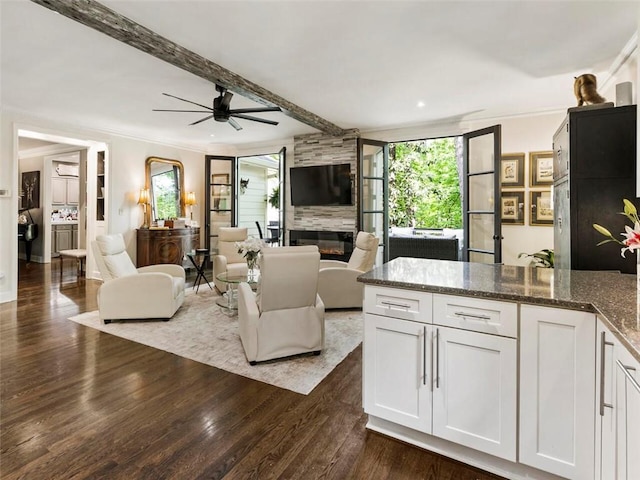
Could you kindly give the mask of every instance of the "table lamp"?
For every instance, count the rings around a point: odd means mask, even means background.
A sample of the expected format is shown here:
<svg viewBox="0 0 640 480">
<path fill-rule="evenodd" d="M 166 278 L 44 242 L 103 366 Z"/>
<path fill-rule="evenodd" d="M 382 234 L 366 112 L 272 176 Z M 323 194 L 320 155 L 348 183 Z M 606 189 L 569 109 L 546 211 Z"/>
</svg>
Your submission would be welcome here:
<svg viewBox="0 0 640 480">
<path fill-rule="evenodd" d="M 138 201 L 137 203 L 143 206 L 144 218 L 144 222 L 141 228 L 149 228 L 149 226 L 147 222 L 147 203 L 148 205 L 150 199 L 149 190 L 147 189 L 141 189 L 139 195 Z"/>
<path fill-rule="evenodd" d="M 190 213 L 190 220 L 193 221 L 193 206 L 197 204 L 195 194 L 195 192 L 188 192 L 185 199 L 185 203 L 188 207 L 189 205 Z"/>
</svg>

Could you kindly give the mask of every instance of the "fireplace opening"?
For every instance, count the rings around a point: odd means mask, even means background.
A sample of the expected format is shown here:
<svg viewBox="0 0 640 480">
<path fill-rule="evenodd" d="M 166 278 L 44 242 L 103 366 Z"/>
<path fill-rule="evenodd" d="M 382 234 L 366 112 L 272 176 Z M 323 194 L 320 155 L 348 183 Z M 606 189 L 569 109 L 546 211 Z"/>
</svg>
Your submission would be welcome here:
<svg viewBox="0 0 640 480">
<path fill-rule="evenodd" d="M 290 245 L 294 246 L 317 245 L 322 259 L 333 260 L 348 261 L 353 251 L 353 232 L 326 231 L 290 230 Z"/>
</svg>

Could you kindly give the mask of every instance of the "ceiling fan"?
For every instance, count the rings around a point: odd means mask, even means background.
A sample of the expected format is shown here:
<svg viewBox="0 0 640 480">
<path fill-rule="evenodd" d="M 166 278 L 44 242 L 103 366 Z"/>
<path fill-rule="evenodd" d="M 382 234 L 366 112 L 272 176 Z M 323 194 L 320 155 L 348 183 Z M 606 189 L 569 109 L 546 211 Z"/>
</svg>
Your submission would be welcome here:
<svg viewBox="0 0 640 480">
<path fill-rule="evenodd" d="M 255 113 L 281 111 L 281 107 L 264 107 L 237 109 L 230 109 L 230 104 L 233 94 L 220 85 L 216 85 L 216 90 L 221 94 L 213 100 L 213 108 L 163 92 L 163 95 L 196 105 L 207 110 L 173 110 L 155 109 L 152 111 L 165 112 L 209 113 L 207 116 L 188 125 L 194 125 L 203 122 L 212 118 L 219 122 L 224 122 L 228 123 L 237 130 L 242 130 L 242 126 L 232 117 L 273 125 L 278 125 L 278 122 L 248 115 L 248 113 Z"/>
</svg>

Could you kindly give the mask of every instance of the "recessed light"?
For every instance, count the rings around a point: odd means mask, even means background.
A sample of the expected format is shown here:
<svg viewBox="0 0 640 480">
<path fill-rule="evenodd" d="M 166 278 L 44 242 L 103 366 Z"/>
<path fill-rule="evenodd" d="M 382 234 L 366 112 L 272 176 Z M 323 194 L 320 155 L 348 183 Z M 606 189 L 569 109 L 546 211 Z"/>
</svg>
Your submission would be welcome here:
<svg viewBox="0 0 640 480">
<path fill-rule="evenodd" d="M 210 137 L 215 137 L 215 134 L 210 134 Z"/>
<path fill-rule="evenodd" d="M 418 101 L 417 106 L 418 108 L 422 108 L 425 107 L 425 103 L 422 101 Z"/>
</svg>

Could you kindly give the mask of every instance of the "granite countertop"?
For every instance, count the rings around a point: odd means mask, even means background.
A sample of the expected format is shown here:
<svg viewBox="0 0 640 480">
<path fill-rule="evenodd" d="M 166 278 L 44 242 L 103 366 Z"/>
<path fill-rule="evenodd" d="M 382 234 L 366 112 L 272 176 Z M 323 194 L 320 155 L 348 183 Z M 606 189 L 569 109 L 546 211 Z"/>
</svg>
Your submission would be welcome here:
<svg viewBox="0 0 640 480">
<path fill-rule="evenodd" d="M 78 224 L 78 220 L 53 220 L 51 223 L 51 225 L 69 225 Z"/>
<path fill-rule="evenodd" d="M 637 293 L 637 276 L 610 272 L 598 272 L 552 269 L 411 258 L 396 258 L 388 263 L 358 277 L 361 283 L 448 294 L 457 294 L 481 298 L 505 300 L 598 313 L 621 343 L 640 361 L 640 316 Z"/>
</svg>

